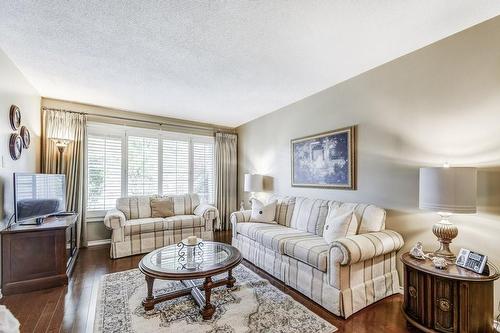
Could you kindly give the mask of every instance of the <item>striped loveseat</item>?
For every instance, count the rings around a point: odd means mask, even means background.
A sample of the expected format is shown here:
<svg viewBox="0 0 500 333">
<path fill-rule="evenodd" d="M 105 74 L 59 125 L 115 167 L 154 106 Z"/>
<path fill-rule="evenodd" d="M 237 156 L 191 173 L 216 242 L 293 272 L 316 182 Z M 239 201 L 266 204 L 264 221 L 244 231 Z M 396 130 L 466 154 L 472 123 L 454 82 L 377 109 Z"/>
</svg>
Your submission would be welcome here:
<svg viewBox="0 0 500 333">
<path fill-rule="evenodd" d="M 251 210 L 235 212 L 231 215 L 232 231 L 232 244 L 240 250 L 244 258 L 308 297 L 336 315 L 346 318 L 367 306 L 385 297 L 399 292 L 399 279 L 396 267 L 396 253 L 403 245 L 403 239 L 398 233 L 385 229 L 385 210 L 369 204 L 344 203 L 298 197 L 274 197 L 277 201 L 275 224 L 250 222 Z M 357 234 L 338 239 L 329 245 L 322 237 L 323 229 L 330 204 L 353 209 L 359 222 Z"/>
<path fill-rule="evenodd" d="M 136 196 L 117 199 L 116 208 L 107 212 L 104 221 L 105 226 L 112 231 L 110 255 L 112 259 L 149 252 L 157 248 L 176 243 L 188 236 L 195 235 L 207 240 L 213 239 L 213 232 L 219 220 L 218 210 L 211 205 L 201 204 L 197 194 L 185 194 L 165 197 L 173 202 L 173 208 L 174 216 L 163 218 L 153 218 L 150 201 L 154 196 Z"/>
</svg>

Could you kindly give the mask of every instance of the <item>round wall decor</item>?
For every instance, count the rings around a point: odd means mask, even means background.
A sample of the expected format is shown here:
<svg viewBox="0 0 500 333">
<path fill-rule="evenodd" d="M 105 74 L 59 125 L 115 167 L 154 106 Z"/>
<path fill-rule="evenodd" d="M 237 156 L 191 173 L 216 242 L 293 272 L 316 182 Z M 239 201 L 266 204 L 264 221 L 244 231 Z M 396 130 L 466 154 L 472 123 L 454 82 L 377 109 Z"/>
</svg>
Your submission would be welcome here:
<svg viewBox="0 0 500 333">
<path fill-rule="evenodd" d="M 23 144 L 23 148 L 27 149 L 28 148 L 29 148 L 31 140 L 30 135 L 30 133 L 27 127 L 26 126 L 22 126 L 20 131 L 20 135 L 22 139 Z"/>
<path fill-rule="evenodd" d="M 21 113 L 20 109 L 16 105 L 12 105 L 10 109 L 10 124 L 13 130 L 18 130 L 21 124 Z"/>
<path fill-rule="evenodd" d="M 9 146 L 10 154 L 13 160 L 18 160 L 20 157 L 22 152 L 23 146 L 23 144 L 22 139 L 20 135 L 16 133 L 12 133 L 10 139 Z"/>
</svg>

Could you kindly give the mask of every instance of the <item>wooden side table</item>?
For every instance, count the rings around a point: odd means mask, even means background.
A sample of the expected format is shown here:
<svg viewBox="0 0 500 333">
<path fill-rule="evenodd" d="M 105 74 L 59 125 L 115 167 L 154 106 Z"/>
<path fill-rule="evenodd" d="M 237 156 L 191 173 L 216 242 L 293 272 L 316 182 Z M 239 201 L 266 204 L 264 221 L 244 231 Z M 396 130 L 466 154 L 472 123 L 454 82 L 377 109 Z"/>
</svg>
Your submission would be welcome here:
<svg viewBox="0 0 500 333">
<path fill-rule="evenodd" d="M 425 332 L 468 333 L 493 333 L 494 307 L 494 281 L 500 277 L 499 272 L 493 265 L 489 265 L 490 272 L 488 276 L 481 275 L 452 264 L 445 270 L 436 269 L 430 260 L 418 260 L 406 253 L 401 256 L 401 260 L 404 266 L 404 296 L 403 313 L 409 324 Z"/>
<path fill-rule="evenodd" d="M 2 261 L 2 293 L 6 295 L 21 293 L 63 285 L 68 283 L 68 278 L 71 274 L 78 254 L 76 225 L 78 214 L 73 215 L 47 218 L 45 223 L 38 225 L 14 225 L 0 232 L 1 236 Z"/>
</svg>

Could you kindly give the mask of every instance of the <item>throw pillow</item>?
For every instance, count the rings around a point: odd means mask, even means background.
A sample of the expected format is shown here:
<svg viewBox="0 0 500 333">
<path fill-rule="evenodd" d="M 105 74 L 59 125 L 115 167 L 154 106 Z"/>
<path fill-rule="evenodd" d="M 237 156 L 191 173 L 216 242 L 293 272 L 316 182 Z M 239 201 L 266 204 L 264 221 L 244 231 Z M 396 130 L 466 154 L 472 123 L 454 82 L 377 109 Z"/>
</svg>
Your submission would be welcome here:
<svg viewBox="0 0 500 333">
<path fill-rule="evenodd" d="M 355 214 L 353 210 L 347 211 L 343 210 L 338 207 L 330 207 L 325 223 L 323 231 L 323 237 L 327 243 L 331 243 L 337 239 L 344 237 L 348 235 L 355 235 L 358 227 L 358 222 Z"/>
<path fill-rule="evenodd" d="M 173 208 L 173 203 L 170 199 L 166 198 L 152 198 L 150 202 L 151 205 L 152 217 L 167 217 L 172 216 L 174 215 Z"/>
<path fill-rule="evenodd" d="M 265 205 L 260 201 L 256 199 L 252 199 L 252 206 L 251 217 L 250 221 L 253 222 L 271 223 L 275 223 L 274 218 L 275 220 L 276 201 L 273 201 L 269 204 Z"/>
</svg>

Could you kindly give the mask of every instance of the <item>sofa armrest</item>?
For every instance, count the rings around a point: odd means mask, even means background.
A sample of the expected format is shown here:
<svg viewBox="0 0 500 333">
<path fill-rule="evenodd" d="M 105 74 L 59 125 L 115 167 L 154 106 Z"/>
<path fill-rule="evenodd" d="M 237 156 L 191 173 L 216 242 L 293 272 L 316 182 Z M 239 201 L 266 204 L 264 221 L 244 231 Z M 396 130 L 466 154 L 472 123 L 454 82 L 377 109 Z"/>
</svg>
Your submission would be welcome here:
<svg viewBox="0 0 500 333">
<path fill-rule="evenodd" d="M 384 230 L 384 231 L 348 236 L 338 239 L 332 243 L 330 250 L 330 262 L 334 262 L 343 265 L 350 265 L 399 250 L 404 244 L 402 236 L 397 232 L 390 230 Z"/>
<path fill-rule="evenodd" d="M 205 204 L 200 204 L 195 208 L 193 214 L 202 217 L 206 222 L 205 226 L 207 231 L 212 230 L 216 230 L 220 229 L 220 221 L 219 212 L 217 208 L 211 205 Z"/>
<path fill-rule="evenodd" d="M 117 209 L 112 209 L 106 213 L 104 220 L 104 223 L 107 228 L 111 230 L 121 228 L 125 226 L 126 218 L 123 212 Z"/>
<path fill-rule="evenodd" d="M 233 237 L 236 237 L 237 231 L 237 223 L 249 222 L 251 218 L 251 210 L 246 210 L 242 211 L 237 211 L 233 212 L 230 216 L 230 220 L 232 228 L 232 231 Z"/>
</svg>

